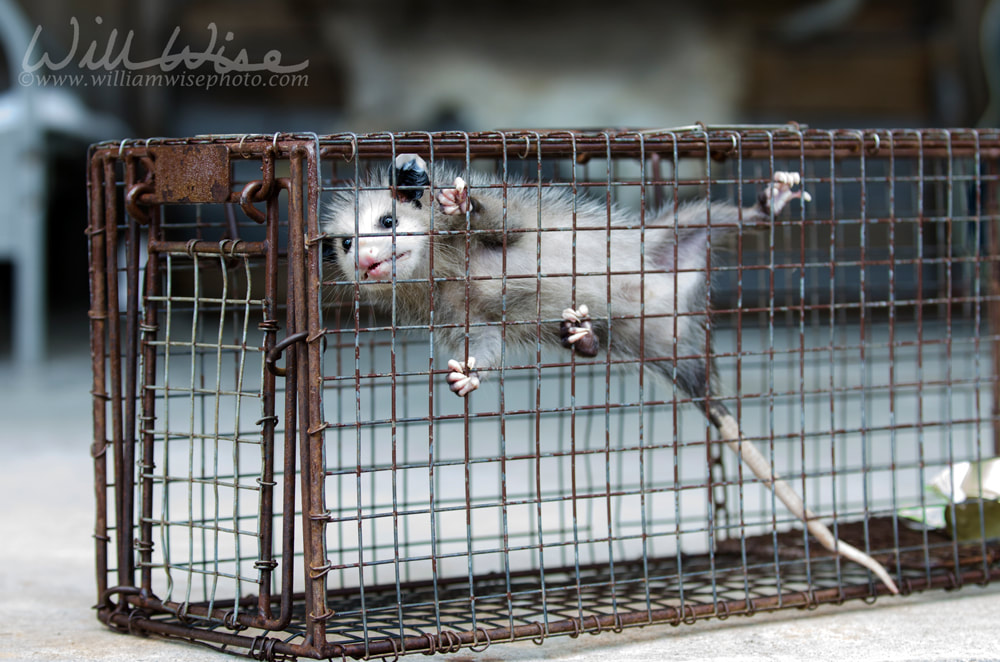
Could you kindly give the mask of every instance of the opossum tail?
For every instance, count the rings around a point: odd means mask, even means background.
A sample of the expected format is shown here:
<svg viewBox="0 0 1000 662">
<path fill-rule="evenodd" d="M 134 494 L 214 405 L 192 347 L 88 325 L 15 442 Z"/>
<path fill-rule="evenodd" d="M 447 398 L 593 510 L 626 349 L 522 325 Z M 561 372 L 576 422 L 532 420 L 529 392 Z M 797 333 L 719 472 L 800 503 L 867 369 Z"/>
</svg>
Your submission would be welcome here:
<svg viewBox="0 0 1000 662">
<path fill-rule="evenodd" d="M 812 512 L 805 508 L 803 501 L 787 482 L 773 474 L 771 467 L 767 460 L 751 442 L 742 439 L 738 425 L 735 419 L 721 403 L 711 402 L 709 418 L 718 430 L 723 440 L 736 453 L 758 478 L 771 488 L 776 496 L 792 514 L 805 523 L 808 530 L 819 542 L 825 548 L 872 571 L 893 594 L 898 594 L 899 590 L 888 572 L 880 563 L 864 552 L 836 538 L 827 526 L 820 521 Z"/>
</svg>

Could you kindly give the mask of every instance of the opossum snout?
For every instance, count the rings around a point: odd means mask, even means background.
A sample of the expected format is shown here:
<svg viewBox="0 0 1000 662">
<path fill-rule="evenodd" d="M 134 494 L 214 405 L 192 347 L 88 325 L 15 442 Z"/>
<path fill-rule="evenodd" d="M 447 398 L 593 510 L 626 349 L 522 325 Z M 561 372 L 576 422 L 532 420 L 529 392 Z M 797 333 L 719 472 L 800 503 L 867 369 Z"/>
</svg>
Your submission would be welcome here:
<svg viewBox="0 0 1000 662">
<path fill-rule="evenodd" d="M 372 266 L 384 260 L 384 258 L 379 257 L 381 251 L 371 244 L 360 243 L 358 250 L 358 262 L 359 268 L 366 271 Z"/>
<path fill-rule="evenodd" d="M 410 253 L 406 251 L 393 253 L 391 249 L 382 251 L 379 246 L 365 243 L 360 243 L 358 250 L 358 266 L 362 279 L 383 280 L 388 280 L 392 278 L 393 265 L 409 257 Z"/>
</svg>

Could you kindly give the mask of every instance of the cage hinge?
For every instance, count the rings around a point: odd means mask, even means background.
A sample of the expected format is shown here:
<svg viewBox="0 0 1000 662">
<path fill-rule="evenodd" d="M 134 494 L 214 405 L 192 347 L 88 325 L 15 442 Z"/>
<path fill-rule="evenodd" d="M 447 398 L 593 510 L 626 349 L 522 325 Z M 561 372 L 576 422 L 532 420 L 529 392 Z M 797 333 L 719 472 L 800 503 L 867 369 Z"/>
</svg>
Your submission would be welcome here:
<svg viewBox="0 0 1000 662">
<path fill-rule="evenodd" d="M 265 364 L 269 372 L 278 377 L 284 377 L 287 373 L 286 369 L 278 366 L 277 363 L 285 349 L 293 344 L 307 339 L 309 332 L 302 331 L 288 336 L 276 344 L 268 353 L 265 359 Z"/>
</svg>

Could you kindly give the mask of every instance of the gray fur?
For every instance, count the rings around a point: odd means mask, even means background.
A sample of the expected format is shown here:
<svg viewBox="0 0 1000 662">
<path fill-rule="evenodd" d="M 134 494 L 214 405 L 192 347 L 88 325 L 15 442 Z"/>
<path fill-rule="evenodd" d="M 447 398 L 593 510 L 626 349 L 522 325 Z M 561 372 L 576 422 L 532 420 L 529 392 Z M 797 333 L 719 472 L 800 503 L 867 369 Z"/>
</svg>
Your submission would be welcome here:
<svg viewBox="0 0 1000 662">
<path fill-rule="evenodd" d="M 468 356 L 475 356 L 480 372 L 499 367 L 502 343 L 510 350 L 533 349 L 540 333 L 542 344 L 558 344 L 562 309 L 587 304 L 601 345 L 616 358 L 636 360 L 642 351 L 648 357 L 698 356 L 677 362 L 677 384 L 694 397 L 709 396 L 705 366 L 708 277 L 704 270 L 708 251 L 707 206 L 703 200 L 647 215 L 643 231 L 638 216 L 561 187 L 500 178 L 475 172 L 463 173 L 437 164 L 432 186 L 412 202 L 395 200 L 390 193 L 390 171 L 378 172 L 354 190 L 337 192 L 326 214 L 322 230 L 335 239 L 335 277 L 345 285 L 359 284 L 361 298 L 387 310 L 394 304 L 391 278 L 374 282 L 355 270 L 358 244 L 378 244 L 388 259 L 395 240 L 395 311 L 398 324 L 429 325 L 432 297 L 435 333 L 457 354 L 465 355 L 466 321 L 468 325 Z M 712 252 L 740 223 L 767 217 L 762 205 L 742 211 L 722 202 L 711 204 Z M 473 203 L 466 232 L 466 214 L 444 215 L 434 200 L 438 190 L 452 188 L 456 175 L 465 176 Z M 672 380 L 674 376 L 674 361 L 650 361 L 646 366 Z M 398 219 L 395 234 L 378 223 L 386 214 Z M 355 240 L 348 252 L 339 244 L 343 236 Z M 429 270 L 433 253 L 434 281 Z M 468 321 L 465 305 L 468 288 Z"/>
<path fill-rule="evenodd" d="M 777 476 L 753 444 L 741 438 L 738 424 L 722 403 L 711 399 L 715 392 L 708 355 L 708 298 L 711 287 L 707 258 L 716 266 L 716 252 L 738 224 L 765 220 L 795 196 L 808 200 L 808 193 L 790 191 L 799 180 L 797 173 L 776 173 L 755 207 L 741 210 L 728 203 L 701 201 L 647 216 L 644 228 L 636 217 L 582 195 L 575 198 L 567 189 L 536 185 L 471 173 L 468 177 L 471 211 L 450 216 L 437 207 L 437 191 L 457 188 L 454 169 L 437 168 L 432 185 L 415 195 L 394 195 L 386 171 L 352 191 L 336 194 L 322 227 L 334 240 L 334 266 L 342 287 L 359 288 L 360 296 L 385 310 L 395 309 L 397 325 L 434 325 L 436 335 L 465 362 L 449 362 L 451 389 L 462 396 L 479 386 L 479 372 L 499 368 L 502 348 L 530 351 L 538 341 L 558 347 L 567 330 L 562 310 L 586 306 L 599 344 L 614 357 L 629 361 L 642 360 L 647 368 L 667 378 L 701 404 L 723 439 L 826 548 L 871 569 L 893 594 L 899 590 L 883 566 L 863 552 L 840 541 L 806 507 L 791 487 Z M 396 159 L 410 168 L 425 165 L 418 157 Z M 387 229 L 382 222 L 388 215 L 399 223 Z M 354 241 L 349 251 L 343 250 L 342 238 Z M 363 270 L 361 253 L 370 264 Z"/>
</svg>

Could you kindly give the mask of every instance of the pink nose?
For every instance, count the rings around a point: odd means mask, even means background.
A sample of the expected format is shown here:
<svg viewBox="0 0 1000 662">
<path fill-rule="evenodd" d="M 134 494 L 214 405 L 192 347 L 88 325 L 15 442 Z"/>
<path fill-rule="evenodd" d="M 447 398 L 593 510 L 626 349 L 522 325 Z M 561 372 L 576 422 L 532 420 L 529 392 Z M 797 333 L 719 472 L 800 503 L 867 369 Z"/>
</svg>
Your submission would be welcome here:
<svg viewBox="0 0 1000 662">
<path fill-rule="evenodd" d="M 359 251 L 358 260 L 359 268 L 366 270 L 381 261 L 377 257 L 377 252 L 375 248 L 362 246 Z"/>
</svg>

